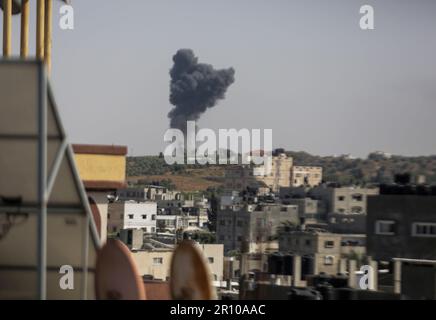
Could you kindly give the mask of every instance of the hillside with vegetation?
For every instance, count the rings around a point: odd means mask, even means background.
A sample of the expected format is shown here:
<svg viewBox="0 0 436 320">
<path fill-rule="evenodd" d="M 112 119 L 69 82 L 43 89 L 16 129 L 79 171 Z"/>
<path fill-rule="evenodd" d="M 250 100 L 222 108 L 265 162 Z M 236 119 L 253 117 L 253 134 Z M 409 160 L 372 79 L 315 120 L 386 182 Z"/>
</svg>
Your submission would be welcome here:
<svg viewBox="0 0 436 320">
<path fill-rule="evenodd" d="M 319 156 L 315 156 L 305 152 L 287 152 L 288 156 L 293 157 L 295 164 L 300 165 L 319 166 L 323 167 L 323 177 L 325 181 L 336 182 L 343 185 L 356 184 L 381 183 L 392 183 L 395 174 L 409 172 L 414 182 L 419 175 L 424 175 L 428 184 L 436 184 L 436 155 L 432 156 L 407 157 L 394 155 L 390 156 L 386 156 L 376 153 L 372 153 L 365 159 L 342 156 L 337 157 L 331 156 L 323 157 Z"/>
<path fill-rule="evenodd" d="M 312 155 L 306 152 L 299 152 L 287 151 L 286 153 L 294 159 L 294 164 L 306 166 L 323 166 L 324 181 L 335 182 L 343 185 L 377 183 L 391 183 L 395 174 L 409 172 L 414 181 L 420 175 L 425 176 L 428 184 L 436 184 L 436 156 L 429 156 L 409 157 L 393 155 L 387 156 L 377 153 L 372 153 L 365 159 L 342 156 L 320 156 Z M 159 184 L 174 189 L 185 191 L 216 189 L 221 187 L 224 174 L 224 165 L 167 165 L 162 156 L 144 156 L 142 157 L 128 157 L 127 162 L 127 171 L 128 181 L 132 184 Z"/>
<path fill-rule="evenodd" d="M 163 157 L 155 156 L 145 156 L 141 157 L 128 157 L 127 162 L 127 179 L 130 185 L 136 186 L 149 184 L 158 185 L 181 191 L 204 191 L 212 189 L 220 189 L 222 184 L 222 180 L 224 176 L 224 167 L 215 165 L 167 165 Z"/>
</svg>

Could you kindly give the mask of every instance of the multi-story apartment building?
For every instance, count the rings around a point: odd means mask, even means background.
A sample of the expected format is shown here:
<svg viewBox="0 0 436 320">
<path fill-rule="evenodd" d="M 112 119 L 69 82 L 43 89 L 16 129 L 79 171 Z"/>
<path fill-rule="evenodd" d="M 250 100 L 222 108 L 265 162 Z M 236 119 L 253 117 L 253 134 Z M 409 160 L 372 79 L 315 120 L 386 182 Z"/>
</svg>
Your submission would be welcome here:
<svg viewBox="0 0 436 320">
<path fill-rule="evenodd" d="M 277 231 L 279 227 L 289 222 L 295 224 L 299 223 L 298 207 L 293 205 L 284 205 L 283 204 L 252 204 L 241 206 L 235 206 L 218 211 L 217 220 L 217 243 L 223 243 L 225 252 L 232 250 L 236 250 L 249 251 L 250 248 L 256 247 L 260 249 L 269 242 L 277 235 Z"/>
<path fill-rule="evenodd" d="M 288 187 L 291 185 L 290 178 L 291 169 L 293 164 L 293 159 L 289 157 L 284 153 L 280 153 L 275 155 L 268 161 L 264 165 L 260 166 L 254 168 L 253 172 L 253 176 L 256 180 L 261 182 L 271 189 L 274 192 L 278 192 L 281 187 Z"/>
<path fill-rule="evenodd" d="M 394 185 L 381 188 L 380 195 L 369 197 L 368 202 L 367 231 L 367 253 L 376 260 L 388 261 L 393 262 L 393 288 L 394 292 L 403 294 L 407 297 L 413 299 L 436 299 L 436 187 L 431 187 L 420 186 L 416 187 L 407 185 L 403 186 Z"/>
<path fill-rule="evenodd" d="M 319 200 L 315 200 L 310 198 L 304 197 L 306 198 L 292 198 L 284 200 L 283 201 L 284 204 L 294 205 L 298 207 L 299 216 L 300 218 L 304 218 L 305 223 L 308 224 L 314 223 L 318 222 L 319 218 L 319 213 L 318 204 Z"/>
<path fill-rule="evenodd" d="M 358 234 L 365 233 L 366 229 L 367 197 L 371 195 L 376 195 L 380 192 L 378 188 L 347 187 L 338 187 L 321 185 L 310 190 L 309 193 L 310 197 L 320 200 L 322 203 L 326 213 L 325 218 L 329 226 L 329 230 L 336 233 L 353 233 Z"/>
<path fill-rule="evenodd" d="M 184 200 L 180 199 L 168 200 L 161 200 L 157 201 L 157 205 L 160 227 L 168 229 L 177 228 L 183 228 L 192 227 L 205 228 L 209 222 L 208 215 L 209 203 L 205 197 L 193 200 Z"/>
<path fill-rule="evenodd" d="M 366 214 L 367 210 L 367 197 L 371 195 L 376 195 L 380 192 L 378 188 L 347 187 L 336 187 L 320 186 L 312 189 L 310 192 L 311 196 L 317 199 L 323 200 L 327 206 L 327 210 L 329 214 Z"/>
<path fill-rule="evenodd" d="M 323 272 L 327 274 L 337 274 L 339 269 L 339 264 L 341 256 L 341 235 L 326 232 L 314 231 L 302 231 L 292 230 L 290 231 L 285 231 L 280 233 L 279 238 L 279 251 L 285 253 L 290 253 L 309 258 L 313 261 L 311 273 L 316 274 Z"/>
<path fill-rule="evenodd" d="M 158 214 L 156 218 L 156 227 L 158 232 L 168 232 L 175 233 L 176 230 L 180 228 L 186 228 L 189 226 L 188 221 L 185 220 L 183 216 L 179 215 L 160 215 Z"/>
<path fill-rule="evenodd" d="M 301 187 L 299 186 L 314 187 L 320 185 L 322 182 L 322 167 L 314 166 L 295 166 L 295 164 L 292 168 L 291 177 L 291 183 L 293 187 Z"/>
<path fill-rule="evenodd" d="M 243 190 L 248 187 L 259 188 L 268 188 L 274 192 L 276 192 L 282 187 L 289 187 L 291 184 L 290 179 L 293 160 L 284 153 L 276 153 L 271 157 L 267 158 L 264 164 L 260 165 L 234 165 L 230 166 L 226 169 L 224 186 L 229 190 Z"/>
<path fill-rule="evenodd" d="M 123 229 L 143 229 L 144 232 L 148 233 L 152 233 L 156 232 L 156 227 L 157 205 L 155 202 L 146 202 L 124 201 L 117 201 L 109 204 L 108 213 L 108 232 L 112 233 L 116 233 Z"/>
<path fill-rule="evenodd" d="M 424 259 L 431 260 L 436 260 L 436 194 L 426 193 L 421 193 L 411 190 L 404 189 L 400 192 L 396 192 L 395 190 L 402 190 L 394 188 L 388 190 L 383 190 L 381 195 L 369 197 L 368 202 L 367 231 L 367 244 L 368 254 L 379 260 L 389 260 L 393 258 Z"/>
</svg>

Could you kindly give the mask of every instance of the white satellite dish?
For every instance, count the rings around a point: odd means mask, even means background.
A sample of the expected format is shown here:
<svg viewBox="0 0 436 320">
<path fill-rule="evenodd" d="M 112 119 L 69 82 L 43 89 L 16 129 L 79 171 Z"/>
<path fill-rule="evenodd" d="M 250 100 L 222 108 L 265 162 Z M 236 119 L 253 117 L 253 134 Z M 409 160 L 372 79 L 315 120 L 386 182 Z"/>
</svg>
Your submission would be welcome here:
<svg viewBox="0 0 436 320">
<path fill-rule="evenodd" d="M 170 288 L 173 299 L 178 300 L 209 300 L 216 299 L 216 295 L 212 283 L 211 275 L 206 261 L 202 253 L 195 242 L 188 240 L 184 240 L 178 245 L 173 254 L 171 266 Z"/>
<path fill-rule="evenodd" d="M 96 267 L 95 284 L 96 298 L 100 300 L 146 300 L 144 284 L 142 279 L 139 275 L 134 261 L 128 248 L 121 241 L 114 239 L 109 239 L 105 245 L 98 253 Z"/>
</svg>

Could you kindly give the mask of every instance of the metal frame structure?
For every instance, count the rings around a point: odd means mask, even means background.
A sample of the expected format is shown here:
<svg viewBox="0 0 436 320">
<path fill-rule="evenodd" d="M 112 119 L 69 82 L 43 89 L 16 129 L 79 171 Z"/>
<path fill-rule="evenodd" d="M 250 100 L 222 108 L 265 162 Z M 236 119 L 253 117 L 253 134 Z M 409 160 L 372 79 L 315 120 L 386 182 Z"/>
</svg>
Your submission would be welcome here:
<svg viewBox="0 0 436 320">
<path fill-rule="evenodd" d="M 38 65 L 38 117 L 37 122 L 38 132 L 37 136 L 29 135 L 0 135 L 0 139 L 17 140 L 37 140 L 37 158 L 35 162 L 37 166 L 37 187 L 38 203 L 21 203 L 17 205 L 0 206 L 0 213 L 9 212 L 15 213 L 22 212 L 24 208 L 28 213 L 38 215 L 37 249 L 38 293 L 38 298 L 44 301 L 47 297 L 47 214 L 63 212 L 69 213 L 74 212 L 81 213 L 85 212 L 87 232 L 83 232 L 82 266 L 81 299 L 87 299 L 87 282 L 89 246 L 89 232 L 96 247 L 101 249 L 101 242 L 93 219 L 92 213 L 84 187 L 77 170 L 71 145 L 68 143 L 66 134 L 61 122 L 51 87 L 48 81 L 45 63 L 38 61 L 6 60 L 0 60 L 0 65 L 13 63 L 18 64 L 29 63 Z M 72 170 L 75 186 L 79 195 L 83 208 L 54 207 L 49 204 L 49 200 L 64 157 L 68 161 Z M 60 139 L 61 143 L 54 159 L 53 165 L 50 172 L 47 167 L 47 143 L 49 139 Z M 55 137 L 48 135 L 47 128 L 49 111 L 53 113 L 60 135 Z M 52 110 L 48 110 L 50 104 Z"/>
</svg>

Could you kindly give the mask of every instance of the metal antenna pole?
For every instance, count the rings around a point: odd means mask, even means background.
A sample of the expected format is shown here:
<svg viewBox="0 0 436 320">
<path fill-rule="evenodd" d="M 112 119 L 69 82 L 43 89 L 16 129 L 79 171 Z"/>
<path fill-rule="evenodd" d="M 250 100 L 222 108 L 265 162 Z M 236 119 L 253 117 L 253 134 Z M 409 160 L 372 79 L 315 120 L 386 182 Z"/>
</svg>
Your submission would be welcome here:
<svg viewBox="0 0 436 320">
<path fill-rule="evenodd" d="M 52 56 L 51 58 L 52 46 L 52 0 L 45 0 L 45 11 L 44 32 L 44 60 L 46 63 L 48 74 L 49 75 L 50 75 L 51 67 L 51 62 Z"/>
<path fill-rule="evenodd" d="M 38 113 L 38 184 L 37 188 L 38 192 L 38 203 L 39 207 L 38 226 L 37 256 L 38 281 L 38 296 L 40 300 L 46 300 L 46 278 L 47 256 L 47 201 L 46 197 L 47 181 L 47 87 L 45 71 L 45 67 L 41 64 L 39 74 L 39 90 Z"/>
<path fill-rule="evenodd" d="M 29 48 L 29 0 L 22 0 L 22 5 L 21 3 L 22 8 L 21 17 L 21 29 L 20 48 L 20 55 L 22 59 L 26 58 L 28 56 Z"/>
<path fill-rule="evenodd" d="M 37 59 L 42 61 L 44 58 L 44 37 L 45 15 L 45 0 L 37 0 L 37 16 L 36 37 L 36 55 Z"/>
<path fill-rule="evenodd" d="M 2 0 L 3 2 L 3 52 L 3 56 L 6 58 L 10 57 L 12 52 L 11 46 L 12 28 L 12 0 Z"/>
</svg>

